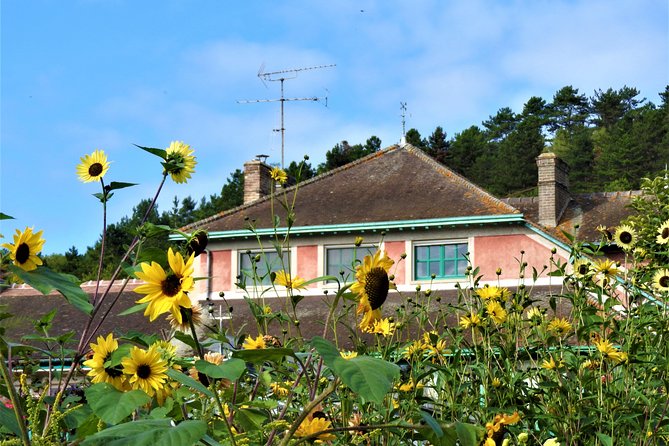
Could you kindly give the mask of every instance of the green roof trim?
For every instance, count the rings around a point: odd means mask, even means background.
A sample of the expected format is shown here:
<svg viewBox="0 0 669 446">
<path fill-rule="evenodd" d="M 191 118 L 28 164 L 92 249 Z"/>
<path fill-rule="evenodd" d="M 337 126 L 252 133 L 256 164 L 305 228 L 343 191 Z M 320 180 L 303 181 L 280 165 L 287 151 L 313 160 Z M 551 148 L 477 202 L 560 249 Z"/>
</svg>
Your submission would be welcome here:
<svg viewBox="0 0 669 446">
<path fill-rule="evenodd" d="M 525 221 L 522 213 L 512 214 L 481 216 L 472 216 L 445 218 L 409 220 L 342 224 L 307 226 L 295 226 L 290 229 L 290 234 L 297 236 L 315 234 L 319 235 L 345 233 L 356 233 L 401 230 L 439 229 L 445 227 L 452 227 L 478 225 L 513 224 L 521 224 Z M 251 238 L 286 234 L 289 229 L 285 227 L 277 228 L 260 228 L 253 231 L 249 229 L 225 231 L 214 231 L 209 233 L 209 240 L 244 238 Z M 170 240 L 182 240 L 185 238 L 178 234 L 172 234 Z"/>
<path fill-rule="evenodd" d="M 565 243 L 554 237 L 548 233 L 539 229 L 533 225 L 529 223 L 525 222 L 525 226 L 532 231 L 559 247 L 567 251 L 567 252 L 571 252 L 571 246 Z"/>
</svg>

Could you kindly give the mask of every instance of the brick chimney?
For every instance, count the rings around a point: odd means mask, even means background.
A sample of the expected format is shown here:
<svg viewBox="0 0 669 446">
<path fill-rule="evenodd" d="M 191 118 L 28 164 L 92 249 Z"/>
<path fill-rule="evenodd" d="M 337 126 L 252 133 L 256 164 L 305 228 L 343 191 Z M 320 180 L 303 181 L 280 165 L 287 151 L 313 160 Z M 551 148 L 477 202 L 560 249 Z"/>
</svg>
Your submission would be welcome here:
<svg viewBox="0 0 669 446">
<path fill-rule="evenodd" d="M 257 155 L 255 160 L 244 163 L 244 204 L 251 202 L 270 194 L 272 182 L 270 174 L 272 168 L 264 162 L 268 155 Z"/>
<path fill-rule="evenodd" d="M 554 153 L 541 153 L 536 159 L 538 170 L 538 200 L 539 206 L 538 215 L 539 223 L 547 227 L 556 227 L 571 198 L 570 196 L 568 175 L 569 169 L 568 165 L 554 154 Z"/>
</svg>

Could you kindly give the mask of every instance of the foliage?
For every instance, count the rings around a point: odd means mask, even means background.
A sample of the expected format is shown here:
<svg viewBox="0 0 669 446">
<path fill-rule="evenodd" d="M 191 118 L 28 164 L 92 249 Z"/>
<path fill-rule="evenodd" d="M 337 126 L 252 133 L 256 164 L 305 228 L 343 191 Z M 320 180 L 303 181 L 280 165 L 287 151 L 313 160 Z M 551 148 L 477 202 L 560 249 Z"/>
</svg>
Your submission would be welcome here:
<svg viewBox="0 0 669 446">
<path fill-rule="evenodd" d="M 552 256 L 543 271 L 531 271 L 534 280 L 543 274 L 564 280 L 561 293 L 540 296 L 522 281 L 514 291 L 494 283 L 483 284 L 476 265 L 470 265 L 455 302 L 444 303 L 438 293 L 425 288 L 405 296 L 391 317 L 382 318 L 383 304 L 392 282 L 391 261 L 371 254 L 356 270 L 355 284 L 338 283 L 336 292 L 325 297 L 326 316 L 321 337 L 303 338 L 298 312 L 300 288 L 335 277 L 300 278 L 292 274 L 286 252 L 291 247 L 290 220 L 287 233 L 277 217 L 270 242 L 257 237 L 262 253 L 251 257 L 252 268 L 238 281 L 257 323 L 252 327 L 208 327 L 208 338 L 198 337 L 199 309 L 170 300 L 177 294 L 192 291 L 192 263 L 207 235 L 194 235 L 175 255 L 148 248 L 150 239 L 175 230 L 146 222 L 155 212 L 155 200 L 136 209 L 138 227 L 111 278 L 119 279 L 122 267 L 133 277 L 141 270 L 153 287 L 136 288 L 148 305 L 131 309 L 152 316 L 170 313 L 174 328 L 162 342 L 153 334 L 101 335 L 96 331 L 107 315 L 100 312 L 100 303 L 111 295 L 94 296 L 83 305 L 74 279 L 40 266 L 29 273 L 3 253 L 2 274 L 13 274 L 43 292 L 56 288 L 83 312 L 86 323 L 75 341 L 74 334 L 50 337 L 54 312 L 34 322 L 37 333 L 21 341 L 42 341 L 45 350 L 4 340 L 0 346 L 1 439 L 10 445 L 106 444 L 297 445 L 315 441 L 332 444 L 486 446 L 509 444 L 667 445 L 668 441 L 669 321 L 668 310 L 669 182 L 664 178 L 642 180 L 646 195 L 635 200 L 636 214 L 613 235 L 626 257 L 620 266 L 602 256 L 612 248 L 605 228 L 600 243 L 588 244 L 574 240 L 568 264 Z M 157 149 L 146 150 L 162 159 L 163 182 L 170 176 L 185 179 L 184 164 Z M 271 203 L 294 216 L 294 198 L 283 188 L 272 188 Z M 489 130 L 501 123 L 511 134 L 520 123 L 507 112 L 490 121 Z M 177 339 L 191 346 L 196 356 L 178 355 L 169 341 Z M 281 272 L 260 269 L 270 252 L 277 253 Z M 34 367 L 36 353 L 48 356 L 46 373 Z M 224 345 L 223 355 L 204 351 L 213 339 Z M 520 277 L 530 274 L 521 255 L 518 259 Z M 280 309 L 268 306 L 270 293 L 279 296 Z M 103 211 L 110 201 L 101 177 Z M 343 345 L 338 329 L 350 333 L 349 345 Z M 271 284 L 263 288 L 261 274 L 267 274 Z M 71 359 L 67 371 L 54 365 Z M 543 108 L 534 103 L 532 115 L 537 117 Z M 12 319 L 10 314 L 1 313 L 0 320 Z M 258 236 L 252 223 L 248 233 Z M 104 269 L 104 243 L 100 245 Z M 12 246 L 9 252 L 24 252 Z"/>
</svg>

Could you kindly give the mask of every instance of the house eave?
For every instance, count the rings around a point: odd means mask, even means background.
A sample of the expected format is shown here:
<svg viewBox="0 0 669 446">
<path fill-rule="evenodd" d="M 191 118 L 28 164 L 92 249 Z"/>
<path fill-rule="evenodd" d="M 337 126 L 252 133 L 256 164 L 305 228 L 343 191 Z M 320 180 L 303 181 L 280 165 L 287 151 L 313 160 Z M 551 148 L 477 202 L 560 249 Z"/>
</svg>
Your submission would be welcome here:
<svg viewBox="0 0 669 446">
<path fill-rule="evenodd" d="M 251 239 L 252 238 L 290 234 L 297 237 L 301 236 L 374 233 L 384 231 L 410 231 L 430 229 L 441 229 L 459 227 L 506 224 L 521 224 L 525 222 L 523 214 L 516 213 L 511 214 L 480 216 L 472 216 L 425 219 L 373 222 L 307 226 L 302 226 L 271 228 L 263 228 L 208 232 L 209 240 Z M 174 234 L 169 237 L 173 240 L 184 240 L 184 235 Z"/>
</svg>

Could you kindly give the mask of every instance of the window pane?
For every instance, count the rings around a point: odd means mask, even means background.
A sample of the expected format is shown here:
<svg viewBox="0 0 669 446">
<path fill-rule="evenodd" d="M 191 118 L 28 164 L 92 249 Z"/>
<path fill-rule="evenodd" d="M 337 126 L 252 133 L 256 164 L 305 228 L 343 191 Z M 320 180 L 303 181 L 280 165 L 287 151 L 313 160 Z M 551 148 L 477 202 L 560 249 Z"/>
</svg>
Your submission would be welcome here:
<svg viewBox="0 0 669 446">
<path fill-rule="evenodd" d="M 430 265 L 430 275 L 433 274 L 438 277 L 439 275 L 440 277 L 440 263 L 438 262 L 431 262 Z"/>
<path fill-rule="evenodd" d="M 340 271 L 344 272 L 343 280 L 348 281 L 353 280 L 355 268 L 359 262 L 354 260 L 354 253 L 357 260 L 362 260 L 369 249 L 363 248 L 344 247 L 340 248 L 326 248 L 326 274 L 342 278 Z"/>
<path fill-rule="evenodd" d="M 433 274 L 437 278 L 447 278 L 460 277 L 464 276 L 467 265 L 464 255 L 467 251 L 468 243 L 438 243 L 438 244 L 419 246 L 414 246 L 414 278 L 418 280 L 423 280 L 430 279 Z"/>
<path fill-rule="evenodd" d="M 428 276 L 427 269 L 427 264 L 422 262 L 421 263 L 417 263 L 416 276 L 420 278 L 423 278 Z"/>
<path fill-rule="evenodd" d="M 418 246 L 420 247 L 416 247 L 416 259 L 419 260 L 424 260 L 428 259 L 429 247 L 423 246 Z"/>
<path fill-rule="evenodd" d="M 280 262 L 277 252 L 269 251 L 264 253 L 258 252 L 253 252 L 249 255 L 245 253 L 240 254 L 240 273 L 243 272 L 245 277 L 244 279 L 247 284 L 253 284 L 254 280 L 258 283 L 264 285 L 270 285 L 272 281 L 267 271 L 276 271 L 282 268 Z M 254 275 L 252 268 L 252 258 L 259 254 L 260 256 L 259 261 L 255 263 L 256 270 Z"/>
<path fill-rule="evenodd" d="M 446 261 L 444 265 L 444 275 L 447 276 L 451 276 L 455 275 L 455 263 L 452 261 Z"/>
<path fill-rule="evenodd" d="M 437 245 L 435 246 L 430 246 L 429 249 L 429 255 L 431 260 L 436 260 L 440 258 L 441 248 L 441 246 Z"/>
<path fill-rule="evenodd" d="M 452 259 L 456 257 L 457 253 L 457 247 L 460 245 L 444 245 L 444 257 L 447 259 Z"/>
</svg>

